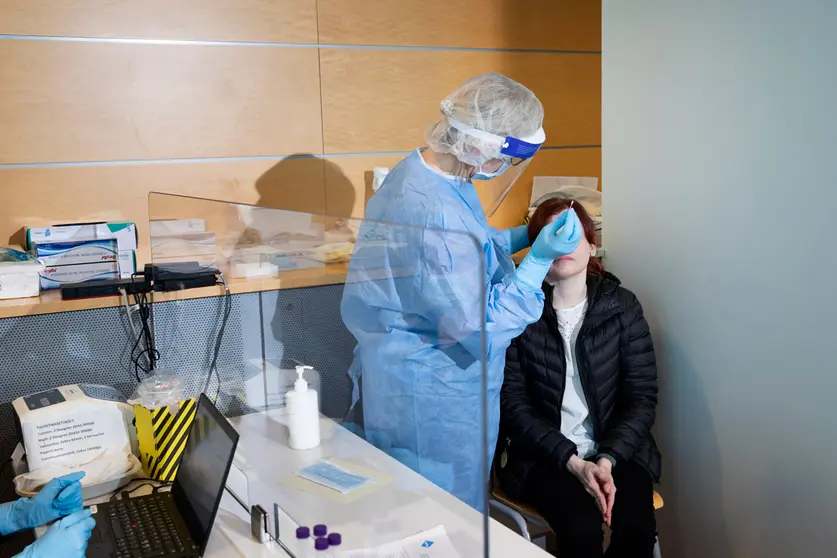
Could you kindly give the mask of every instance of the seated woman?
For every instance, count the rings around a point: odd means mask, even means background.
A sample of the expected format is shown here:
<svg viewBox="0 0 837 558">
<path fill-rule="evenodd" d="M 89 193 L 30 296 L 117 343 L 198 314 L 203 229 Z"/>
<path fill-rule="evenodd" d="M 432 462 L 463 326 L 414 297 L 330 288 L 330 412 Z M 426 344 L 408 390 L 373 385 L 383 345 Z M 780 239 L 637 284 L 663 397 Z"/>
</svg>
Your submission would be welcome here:
<svg viewBox="0 0 837 558">
<path fill-rule="evenodd" d="M 594 223 L 580 203 L 572 202 L 586 234 L 573 254 L 555 260 L 543 288 L 546 298 L 543 316 L 509 346 L 501 399 L 501 428 L 497 470 L 501 487 L 509 497 L 535 507 L 556 533 L 560 558 L 591 558 L 603 556 L 603 522 L 611 525 L 612 537 L 606 557 L 652 558 L 657 534 L 653 503 L 653 483 L 660 479 L 661 458 L 651 433 L 657 402 L 656 362 L 651 337 L 640 303 L 612 274 L 605 273 L 599 260 L 591 259 L 597 249 Z M 570 206 L 570 200 L 552 198 L 538 207 L 529 226 L 530 239 Z"/>
</svg>

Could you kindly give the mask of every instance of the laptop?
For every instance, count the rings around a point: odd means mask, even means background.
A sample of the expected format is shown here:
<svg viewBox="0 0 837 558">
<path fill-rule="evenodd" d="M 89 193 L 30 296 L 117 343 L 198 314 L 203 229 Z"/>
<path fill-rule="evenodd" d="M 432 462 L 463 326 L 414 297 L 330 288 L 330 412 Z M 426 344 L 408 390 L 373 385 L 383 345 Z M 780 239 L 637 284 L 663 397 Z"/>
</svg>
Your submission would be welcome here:
<svg viewBox="0 0 837 558">
<path fill-rule="evenodd" d="M 87 558 L 199 558 L 204 554 L 224 490 L 239 438 L 238 434 L 206 395 L 202 394 L 171 491 L 106 503 L 97 506 L 93 516 L 97 522 L 86 551 Z"/>
</svg>

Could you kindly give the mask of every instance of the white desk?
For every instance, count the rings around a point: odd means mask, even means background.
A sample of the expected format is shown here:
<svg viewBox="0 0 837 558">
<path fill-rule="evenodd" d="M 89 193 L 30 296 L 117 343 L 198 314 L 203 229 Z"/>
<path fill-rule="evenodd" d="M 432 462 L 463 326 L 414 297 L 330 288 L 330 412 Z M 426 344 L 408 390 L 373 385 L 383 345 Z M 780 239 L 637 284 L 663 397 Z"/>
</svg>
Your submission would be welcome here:
<svg viewBox="0 0 837 558">
<path fill-rule="evenodd" d="M 443 524 L 463 558 L 471 558 L 483 554 L 483 518 L 479 513 L 365 441 L 327 419 L 321 420 L 322 442 L 318 448 L 308 451 L 294 451 L 287 446 L 287 433 L 282 410 L 238 417 L 230 421 L 241 435 L 236 465 L 227 484 L 241 497 L 248 499 L 250 505 L 258 503 L 267 510 L 272 519 L 274 502 L 281 505 L 279 517 L 280 540 L 299 558 L 305 554 L 294 536 L 296 527 L 302 524 L 326 523 L 331 530 L 342 533 L 346 549 L 378 546 Z M 349 504 L 340 504 L 301 492 L 281 483 L 299 469 L 326 457 L 334 457 L 382 472 L 394 478 L 393 482 Z M 251 538 L 250 512 L 225 491 L 204 558 L 292 558 L 277 543 L 262 544 Z M 547 558 L 548 554 L 496 521 L 489 520 L 489 545 L 491 558 Z M 150 492 L 149 488 L 134 491 L 134 497 Z M 139 479 L 124 488 L 128 490 L 145 481 Z M 86 503 L 90 504 L 108 500 L 106 496 Z"/>
<path fill-rule="evenodd" d="M 273 516 L 273 502 L 282 507 L 279 516 L 280 539 L 295 554 L 301 550 L 294 537 L 296 526 L 323 523 L 343 535 L 345 549 L 372 547 L 442 525 L 464 558 L 483 555 L 483 518 L 479 513 L 365 441 L 327 419 L 321 421 L 322 444 L 314 450 L 296 451 L 288 447 L 283 411 L 273 411 L 238 417 L 230 421 L 240 434 L 237 464 L 247 476 L 249 505 L 259 503 Z M 327 457 L 334 457 L 393 476 L 393 482 L 353 502 L 342 504 L 302 492 L 282 482 L 301 468 Z M 208 557 L 235 556 L 237 551 L 244 556 L 287 556 L 281 549 L 262 549 L 262 555 L 250 547 L 249 520 L 248 513 L 230 497 L 225 495 L 224 514 L 220 513 L 210 541 Z M 549 555 L 499 523 L 489 519 L 490 556 L 500 558 L 543 558 Z M 230 543 L 232 547 L 215 547 Z"/>
<path fill-rule="evenodd" d="M 264 545 L 254 540 L 251 535 L 249 513 L 237 502 L 231 496 L 225 492 L 211 533 L 209 543 L 203 558 L 273 558 L 290 556 L 275 543 Z"/>
</svg>

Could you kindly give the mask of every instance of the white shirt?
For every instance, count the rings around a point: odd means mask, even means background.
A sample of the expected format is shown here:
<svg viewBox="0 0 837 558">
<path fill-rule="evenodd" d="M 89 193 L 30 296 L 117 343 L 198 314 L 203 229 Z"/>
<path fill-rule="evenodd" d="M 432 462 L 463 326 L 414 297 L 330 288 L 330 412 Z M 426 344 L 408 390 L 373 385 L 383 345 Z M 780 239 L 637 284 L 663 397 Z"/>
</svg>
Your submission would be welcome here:
<svg viewBox="0 0 837 558">
<path fill-rule="evenodd" d="M 559 329 L 564 342 L 566 361 L 566 381 L 561 410 L 561 433 L 570 440 L 575 443 L 578 449 L 578 455 L 582 458 L 591 457 L 597 453 L 597 445 L 593 437 L 593 426 L 577 367 L 576 348 L 577 337 L 583 321 L 587 306 L 587 300 L 571 308 L 561 309 L 555 307 Z"/>
</svg>

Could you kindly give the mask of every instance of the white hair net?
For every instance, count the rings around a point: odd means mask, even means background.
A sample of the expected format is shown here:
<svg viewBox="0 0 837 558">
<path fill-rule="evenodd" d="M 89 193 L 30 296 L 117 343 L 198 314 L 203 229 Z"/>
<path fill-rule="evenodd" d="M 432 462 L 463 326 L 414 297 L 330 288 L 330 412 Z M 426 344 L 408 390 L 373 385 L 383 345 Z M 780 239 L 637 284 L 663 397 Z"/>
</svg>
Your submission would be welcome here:
<svg viewBox="0 0 837 558">
<path fill-rule="evenodd" d="M 460 162 L 477 167 L 491 159 L 505 157 L 500 154 L 501 145 L 468 135 L 451 126 L 447 119 L 449 117 L 477 129 L 503 137 L 510 136 L 520 138 L 532 135 L 542 126 L 544 111 L 542 104 L 533 92 L 518 82 L 497 73 L 486 73 L 469 79 L 439 104 L 443 118 L 429 128 L 425 135 L 429 147 L 436 152 L 453 154 Z"/>
</svg>

